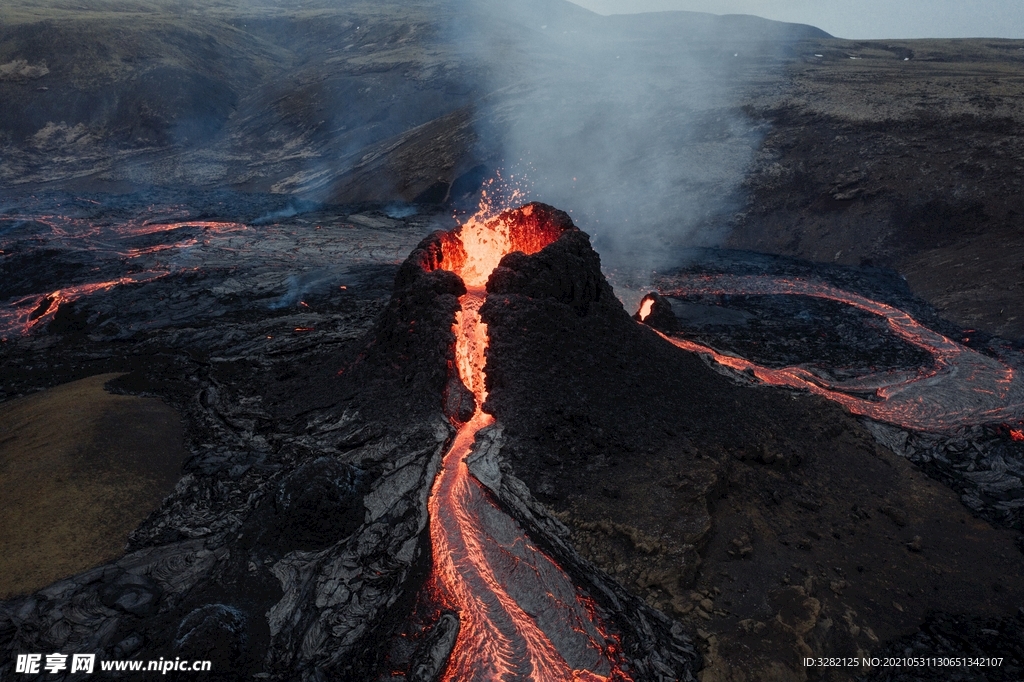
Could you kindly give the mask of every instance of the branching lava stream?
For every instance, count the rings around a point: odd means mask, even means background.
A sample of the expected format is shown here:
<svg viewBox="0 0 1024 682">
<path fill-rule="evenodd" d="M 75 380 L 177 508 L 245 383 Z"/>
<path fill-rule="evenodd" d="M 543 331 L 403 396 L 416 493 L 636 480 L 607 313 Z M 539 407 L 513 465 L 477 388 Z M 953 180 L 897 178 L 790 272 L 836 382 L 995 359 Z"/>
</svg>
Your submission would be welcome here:
<svg viewBox="0 0 1024 682">
<path fill-rule="evenodd" d="M 486 397 L 484 375 L 487 329 L 478 312 L 485 299 L 483 284 L 502 256 L 517 249 L 532 254 L 557 238 L 557 233 L 524 235 L 511 234 L 519 227 L 499 217 L 491 220 L 473 218 L 456 235 L 467 253 L 455 269 L 468 286 L 455 327 L 459 377 L 476 397 L 476 411 L 468 422 L 461 425 L 434 484 L 429 504 L 434 565 L 431 585 L 439 605 L 457 612 L 460 620 L 459 635 L 442 678 L 447 681 L 492 680 L 628 680 L 617 658 L 617 640 L 606 634 L 593 602 L 578 590 L 567 575 L 526 537 L 520 526 L 494 503 L 486 489 L 471 475 L 465 460 L 473 449 L 478 433 L 494 424 L 494 418 L 480 409 Z M 531 216 L 531 206 L 526 206 L 519 215 Z"/>
<path fill-rule="evenodd" d="M 933 367 L 874 373 L 856 378 L 838 380 L 808 366 L 770 368 L 746 359 L 722 353 L 690 340 L 676 337 L 665 338 L 684 350 L 709 356 L 717 364 L 748 374 L 766 384 L 806 390 L 839 403 L 855 414 L 907 428 L 937 432 L 951 430 L 963 425 L 1019 421 L 1024 414 L 1024 386 L 1019 373 L 1007 363 L 980 353 L 927 328 L 903 311 L 886 304 L 819 282 L 763 276 L 740 276 L 720 275 L 695 278 L 674 289 L 664 291 L 662 295 L 679 297 L 715 294 L 748 295 L 798 295 L 837 301 L 881 317 L 894 335 L 928 352 L 933 357 Z M 646 297 L 641 306 L 641 320 L 651 310 Z"/>
</svg>

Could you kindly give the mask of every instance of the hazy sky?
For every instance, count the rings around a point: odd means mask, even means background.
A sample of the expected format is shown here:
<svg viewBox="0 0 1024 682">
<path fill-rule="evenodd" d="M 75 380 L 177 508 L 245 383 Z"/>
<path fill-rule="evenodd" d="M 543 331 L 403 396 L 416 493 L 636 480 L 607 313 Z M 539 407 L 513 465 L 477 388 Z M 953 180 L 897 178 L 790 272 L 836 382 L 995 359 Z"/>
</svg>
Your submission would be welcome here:
<svg viewBox="0 0 1024 682">
<path fill-rule="evenodd" d="M 750 14 L 772 19 L 814 25 L 838 37 L 856 39 L 922 38 L 933 37 L 995 37 L 1024 39 L 1024 0 L 849 0 L 845 2 L 834 0 L 571 0 L 576 4 L 602 14 L 613 14 L 673 10 L 697 11 L 718 14 Z"/>
</svg>

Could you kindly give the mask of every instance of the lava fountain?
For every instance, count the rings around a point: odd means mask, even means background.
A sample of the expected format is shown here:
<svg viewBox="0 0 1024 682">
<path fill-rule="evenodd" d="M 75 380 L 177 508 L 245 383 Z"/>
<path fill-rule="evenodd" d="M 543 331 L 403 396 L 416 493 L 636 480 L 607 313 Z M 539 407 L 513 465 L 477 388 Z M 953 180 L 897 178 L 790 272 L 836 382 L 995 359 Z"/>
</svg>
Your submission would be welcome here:
<svg viewBox="0 0 1024 682">
<path fill-rule="evenodd" d="M 483 486 L 471 476 L 465 460 L 473 450 L 478 433 L 494 425 L 494 418 L 482 410 L 486 395 L 485 377 L 487 329 L 478 312 L 486 297 L 485 283 L 504 255 L 517 251 L 532 255 L 556 240 L 563 231 L 576 228 L 553 220 L 554 210 L 540 204 L 533 204 L 489 218 L 479 214 L 443 239 L 444 263 L 462 278 L 467 288 L 455 326 L 457 367 L 460 379 L 477 401 L 472 417 L 462 424 L 436 478 L 429 503 L 433 566 L 430 586 L 435 604 L 456 612 L 460 620 L 459 634 L 442 678 L 447 681 L 494 680 L 629 680 L 617 657 L 618 641 L 607 633 L 593 602 L 575 586 L 562 569 L 528 539 L 518 523 L 498 507 Z"/>
<path fill-rule="evenodd" d="M 710 357 L 718 365 L 749 375 L 766 384 L 805 390 L 842 404 L 851 412 L 875 420 L 917 430 L 944 432 L 961 426 L 1019 420 L 1024 413 L 1024 383 L 1020 379 L 1020 373 L 1006 363 L 978 352 L 927 328 L 897 308 L 821 282 L 763 276 L 718 275 L 695 278 L 674 289 L 662 292 L 664 296 L 681 297 L 699 295 L 793 295 L 815 297 L 839 302 L 881 317 L 893 334 L 930 354 L 933 360 L 931 367 L 901 371 L 879 372 L 844 380 L 836 380 L 809 366 L 769 368 L 746 359 L 725 354 L 690 340 L 669 336 L 664 337 L 679 348 Z M 654 300 L 648 295 L 642 303 L 638 318 L 646 321 Z"/>
</svg>

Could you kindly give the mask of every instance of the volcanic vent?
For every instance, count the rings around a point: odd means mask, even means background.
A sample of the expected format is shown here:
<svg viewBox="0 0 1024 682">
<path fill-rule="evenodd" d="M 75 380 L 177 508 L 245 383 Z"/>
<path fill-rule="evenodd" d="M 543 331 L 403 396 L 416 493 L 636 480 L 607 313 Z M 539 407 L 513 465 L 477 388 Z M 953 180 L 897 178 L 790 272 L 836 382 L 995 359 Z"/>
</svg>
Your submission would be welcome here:
<svg viewBox="0 0 1024 682">
<path fill-rule="evenodd" d="M 448 280 L 447 271 L 456 273 L 465 285 L 455 317 L 443 393 L 444 412 L 458 430 L 433 485 L 429 505 L 432 568 L 418 608 L 436 614 L 416 619 L 437 622 L 423 647 L 410 665 L 413 679 L 476 680 L 513 679 L 578 680 L 680 679 L 690 678 L 695 656 L 691 647 L 663 618 L 578 557 L 562 536 L 561 524 L 534 502 L 527 488 L 511 475 L 501 458 L 502 428 L 486 410 L 490 380 L 487 375 L 488 329 L 481 316 L 495 294 L 511 286 L 548 290 L 554 284 L 581 315 L 595 303 L 619 305 L 600 273 L 597 255 L 566 213 L 543 204 L 533 203 L 489 218 L 478 215 L 452 232 L 438 232 L 425 239 L 405 263 L 396 293 L 403 282 L 423 278 Z M 536 259 L 534 270 L 522 268 Z"/>
</svg>

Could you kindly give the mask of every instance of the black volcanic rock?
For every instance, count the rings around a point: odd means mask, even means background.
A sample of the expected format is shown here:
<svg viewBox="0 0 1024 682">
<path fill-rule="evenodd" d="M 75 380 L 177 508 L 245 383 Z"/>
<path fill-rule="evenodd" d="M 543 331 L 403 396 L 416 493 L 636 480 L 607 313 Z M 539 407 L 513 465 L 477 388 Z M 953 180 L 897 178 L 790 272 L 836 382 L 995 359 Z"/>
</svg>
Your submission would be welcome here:
<svg viewBox="0 0 1024 682">
<path fill-rule="evenodd" d="M 530 257 L 518 251 L 505 256 L 492 274 L 487 285 L 489 294 L 515 296 L 556 301 L 570 308 L 579 315 L 587 315 L 593 307 L 623 310 L 611 287 L 600 272 L 600 258 L 591 246 L 587 235 L 579 231 L 569 231 L 542 251 Z"/>
<path fill-rule="evenodd" d="M 282 529 L 282 534 L 293 538 L 298 546 L 313 549 L 324 545 L 323 536 L 342 537 L 355 530 L 361 523 L 364 512 L 361 491 L 362 472 L 355 467 L 324 457 L 304 465 L 280 483 L 274 502 L 277 513 L 289 519 L 289 525 Z"/>
<path fill-rule="evenodd" d="M 106 607 L 126 613 L 138 616 L 151 616 L 157 612 L 163 591 L 156 582 L 144 575 L 137 575 L 125 572 L 102 588 L 99 594 L 100 600 Z"/>
<path fill-rule="evenodd" d="M 439 679 L 442 672 L 455 645 L 460 628 L 460 622 L 456 614 L 449 612 L 444 612 L 439 618 L 417 650 L 410 665 L 409 682 L 434 682 Z"/>
<path fill-rule="evenodd" d="M 448 416 L 467 420 L 474 410 L 474 396 L 461 384 L 454 363 L 454 334 L 452 330 L 456 313 L 460 308 L 458 298 L 467 291 L 458 275 L 443 268 L 460 255 L 461 244 L 440 230 L 422 240 L 399 269 L 390 301 L 370 334 L 363 349 L 341 372 L 340 391 L 356 400 L 365 412 L 387 419 L 399 415 L 422 415 L 439 408 Z"/>
<path fill-rule="evenodd" d="M 239 609 L 223 604 L 211 604 L 196 609 L 183 619 L 177 631 L 174 648 L 179 655 L 196 660 L 212 660 L 211 668 L 221 674 L 235 666 L 247 643 L 247 617 Z"/>
<path fill-rule="evenodd" d="M 488 300 L 480 311 L 489 331 L 487 409 L 504 422 L 512 435 L 524 429 L 524 437 L 550 448 L 549 458 L 560 463 L 583 465 L 589 449 L 635 452 L 666 436 L 665 428 L 681 419 L 680 411 L 704 418 L 705 400 L 690 400 L 681 411 L 676 396 L 694 395 L 708 375 L 699 360 L 676 350 L 629 317 L 600 271 L 600 260 L 584 232 L 567 232 L 549 247 L 531 256 L 513 253 L 505 257 L 488 282 Z M 649 424 L 649 429 L 636 429 L 639 424 Z"/>
<path fill-rule="evenodd" d="M 268 497 L 253 516 L 244 524 L 239 540 L 241 546 L 251 549 L 257 547 L 263 552 L 271 551 L 280 557 L 294 550 L 320 550 L 350 535 L 362 524 L 365 511 L 362 499 L 367 490 L 366 473 L 358 468 L 329 457 L 322 457 L 302 465 L 285 477 L 277 487 L 276 494 Z"/>
<path fill-rule="evenodd" d="M 998 665 L 981 665 L 953 668 L 937 666 L 879 667 L 863 679 L 872 682 L 1016 682 L 1024 673 L 1024 608 L 1020 608 L 1016 616 L 999 618 L 982 618 L 938 612 L 930 613 L 917 632 L 888 642 L 884 650 L 875 655 L 884 658 L 924 657 L 947 658 L 953 660 L 968 658 L 990 662 L 998 661 Z"/>
</svg>

